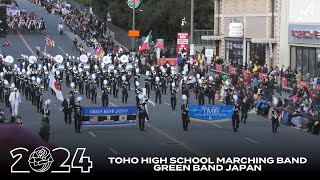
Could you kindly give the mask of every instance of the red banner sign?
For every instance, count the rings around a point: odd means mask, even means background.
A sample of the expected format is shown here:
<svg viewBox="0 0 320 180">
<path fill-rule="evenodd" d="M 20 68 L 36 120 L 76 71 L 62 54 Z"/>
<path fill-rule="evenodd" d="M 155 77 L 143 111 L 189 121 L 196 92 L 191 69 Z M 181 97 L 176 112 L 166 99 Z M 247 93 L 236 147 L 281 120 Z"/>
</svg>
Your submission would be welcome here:
<svg viewBox="0 0 320 180">
<path fill-rule="evenodd" d="M 243 76 L 244 76 L 244 80 L 246 80 L 250 74 L 250 71 L 246 70 L 242 70 Z"/>
<path fill-rule="evenodd" d="M 301 88 L 306 87 L 308 87 L 308 82 L 299 80 L 297 80 L 297 86 Z"/>
<path fill-rule="evenodd" d="M 177 54 L 180 54 L 182 49 L 186 50 L 187 53 L 188 51 L 189 38 L 188 33 L 183 33 L 181 32 L 177 34 Z"/>
<path fill-rule="evenodd" d="M 287 82 L 287 80 L 284 76 L 282 79 L 282 86 L 283 88 L 287 88 L 288 87 Z"/>
<path fill-rule="evenodd" d="M 219 64 L 214 65 L 216 66 L 216 70 L 220 72 L 222 72 L 222 66 Z"/>
<path fill-rule="evenodd" d="M 267 77 L 268 77 L 267 73 L 259 73 L 259 79 L 261 79 Z"/>
<path fill-rule="evenodd" d="M 236 74 L 236 68 L 230 65 L 229 68 L 229 73 L 232 74 Z"/>
<path fill-rule="evenodd" d="M 157 60 L 157 64 L 161 66 L 165 65 L 168 61 L 169 65 L 173 66 L 177 66 L 178 64 L 178 62 L 176 58 L 160 58 Z"/>
<path fill-rule="evenodd" d="M 292 30 L 291 32 L 291 36 L 297 38 L 316 38 L 314 39 L 318 38 L 318 36 L 319 32 L 317 31 L 301 30 Z"/>
<path fill-rule="evenodd" d="M 164 50 L 164 39 L 157 39 L 156 46 L 160 48 L 162 50 Z"/>
</svg>

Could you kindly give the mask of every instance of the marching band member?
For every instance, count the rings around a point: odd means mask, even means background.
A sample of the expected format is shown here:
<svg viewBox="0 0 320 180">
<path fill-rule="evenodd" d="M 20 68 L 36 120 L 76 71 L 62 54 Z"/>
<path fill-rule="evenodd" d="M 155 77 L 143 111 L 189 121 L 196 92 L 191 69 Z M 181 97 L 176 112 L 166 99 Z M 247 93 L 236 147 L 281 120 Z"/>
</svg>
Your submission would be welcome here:
<svg viewBox="0 0 320 180">
<path fill-rule="evenodd" d="M 140 131 L 144 131 L 145 123 L 145 119 L 148 118 L 146 107 L 146 103 L 148 100 L 147 98 L 144 103 L 143 99 L 144 98 L 140 96 L 139 98 L 140 100 L 138 108 L 138 112 L 139 124 Z"/>
<path fill-rule="evenodd" d="M 102 105 L 104 106 L 108 106 L 109 101 L 108 94 L 104 88 L 102 91 L 102 96 L 101 97 L 102 101 Z"/>
<path fill-rule="evenodd" d="M 10 100 L 12 112 L 12 116 L 18 116 L 18 107 L 20 103 L 21 105 L 21 101 L 20 94 L 17 89 L 18 88 L 14 88 L 13 92 L 10 93 L 9 102 Z"/>
<path fill-rule="evenodd" d="M 71 119 L 72 107 L 73 107 L 70 101 L 69 96 L 68 94 L 63 101 L 61 105 L 62 107 L 62 109 L 64 113 L 64 120 L 66 124 L 71 124 Z"/>
<path fill-rule="evenodd" d="M 125 81 L 122 86 L 122 103 L 127 103 L 128 97 L 128 91 L 127 84 Z"/>
<path fill-rule="evenodd" d="M 159 100 L 160 105 L 161 103 L 161 93 L 159 85 L 156 85 L 155 88 L 156 93 L 155 91 L 156 95 L 156 99 L 155 100 L 157 104 L 158 100 Z"/>
<path fill-rule="evenodd" d="M 4 93 L 4 90 L 5 88 L 2 82 L 2 80 L 0 80 L 0 101 L 3 102 L 4 102 L 4 95 L 3 97 Z"/>
<path fill-rule="evenodd" d="M 8 85 L 8 81 L 6 80 L 5 79 L 4 83 L 6 86 L 4 90 L 5 102 L 6 107 L 10 107 L 11 109 L 9 100 L 10 92 L 10 87 Z"/>
<path fill-rule="evenodd" d="M 47 100 L 45 103 L 44 107 L 42 111 L 42 120 L 40 128 L 39 135 L 43 140 L 47 142 L 49 141 L 50 131 L 50 123 L 49 119 L 50 113 L 49 106 L 51 102 L 51 100 Z"/>
<path fill-rule="evenodd" d="M 183 103 L 181 106 L 182 116 L 182 122 L 184 131 L 187 131 L 188 129 L 188 125 L 190 121 L 189 118 L 188 104 L 187 99 L 188 99 L 186 95 L 182 95 Z"/>
<path fill-rule="evenodd" d="M 239 106 L 237 101 L 234 101 L 234 109 L 232 117 L 232 121 L 233 131 L 236 132 L 237 132 L 237 130 L 239 127 Z"/>
<path fill-rule="evenodd" d="M 80 104 L 80 103 L 82 99 L 82 97 L 78 97 L 76 101 L 76 103 L 74 109 L 75 114 L 74 115 L 75 127 L 75 131 L 76 133 L 80 133 L 80 130 L 82 118 L 82 108 Z"/>
<path fill-rule="evenodd" d="M 177 89 L 175 89 L 175 84 L 174 81 L 171 85 L 172 88 L 171 93 L 171 100 L 170 98 L 171 102 L 171 106 L 172 110 L 175 110 L 176 108 L 176 99 Z"/>
</svg>

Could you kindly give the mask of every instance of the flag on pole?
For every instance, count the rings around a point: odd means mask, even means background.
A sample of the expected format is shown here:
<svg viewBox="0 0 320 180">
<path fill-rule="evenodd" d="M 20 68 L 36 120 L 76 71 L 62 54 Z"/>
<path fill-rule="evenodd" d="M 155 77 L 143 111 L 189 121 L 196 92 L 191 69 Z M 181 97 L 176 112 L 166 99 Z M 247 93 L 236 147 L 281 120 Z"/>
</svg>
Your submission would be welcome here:
<svg viewBox="0 0 320 180">
<path fill-rule="evenodd" d="M 9 41 L 5 41 L 2 46 L 3 47 L 7 47 L 11 46 L 11 43 Z"/>
<path fill-rule="evenodd" d="M 55 46 L 55 42 L 52 40 L 53 39 L 48 36 L 45 37 L 46 45 L 48 45 L 50 47 L 54 47 Z"/>
<path fill-rule="evenodd" d="M 96 55 L 100 58 L 104 58 L 102 57 L 106 54 L 105 53 L 101 45 L 99 43 L 96 47 L 97 54 Z"/>
<path fill-rule="evenodd" d="M 63 95 L 61 91 L 60 86 L 57 82 L 53 74 L 54 73 L 50 73 L 50 77 L 49 86 L 55 91 L 56 97 L 58 100 L 63 101 L 64 99 Z"/>
<path fill-rule="evenodd" d="M 141 52 L 150 48 L 152 40 L 152 38 L 151 31 L 150 31 L 147 37 L 142 45 L 139 50 L 139 52 Z"/>
</svg>

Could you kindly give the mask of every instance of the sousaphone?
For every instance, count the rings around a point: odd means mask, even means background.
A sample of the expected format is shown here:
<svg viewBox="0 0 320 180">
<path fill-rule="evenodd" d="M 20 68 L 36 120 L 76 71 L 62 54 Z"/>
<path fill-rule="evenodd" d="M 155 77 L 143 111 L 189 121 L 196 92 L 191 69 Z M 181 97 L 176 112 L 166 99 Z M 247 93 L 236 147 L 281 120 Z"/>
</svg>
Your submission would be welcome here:
<svg viewBox="0 0 320 180">
<path fill-rule="evenodd" d="M 105 56 L 102 58 L 102 62 L 106 65 L 111 64 L 112 60 L 111 62 L 111 57 L 109 56 Z"/>
<path fill-rule="evenodd" d="M 11 64 L 13 63 L 14 59 L 12 56 L 6 56 L 5 61 L 6 63 Z"/>
</svg>

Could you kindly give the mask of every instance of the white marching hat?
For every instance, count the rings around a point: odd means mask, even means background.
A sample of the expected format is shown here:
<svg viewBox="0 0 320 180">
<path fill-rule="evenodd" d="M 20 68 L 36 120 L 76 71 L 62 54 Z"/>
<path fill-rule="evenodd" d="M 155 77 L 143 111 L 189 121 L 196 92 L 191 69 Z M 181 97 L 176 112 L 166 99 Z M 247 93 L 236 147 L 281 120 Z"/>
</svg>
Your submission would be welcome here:
<svg viewBox="0 0 320 180">
<path fill-rule="evenodd" d="M 82 98 L 81 96 L 77 98 L 76 101 L 79 102 L 83 99 Z"/>
<path fill-rule="evenodd" d="M 50 105 L 51 101 L 50 99 L 49 99 L 45 101 L 45 105 L 48 106 Z"/>
<path fill-rule="evenodd" d="M 187 96 L 184 94 L 183 93 L 182 98 L 183 100 L 187 100 Z"/>
</svg>

